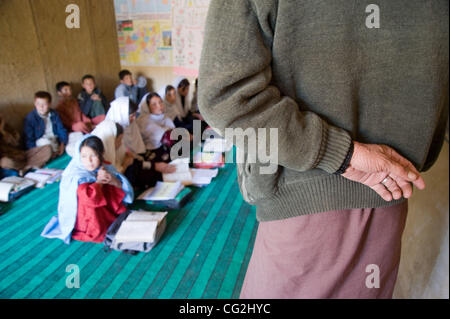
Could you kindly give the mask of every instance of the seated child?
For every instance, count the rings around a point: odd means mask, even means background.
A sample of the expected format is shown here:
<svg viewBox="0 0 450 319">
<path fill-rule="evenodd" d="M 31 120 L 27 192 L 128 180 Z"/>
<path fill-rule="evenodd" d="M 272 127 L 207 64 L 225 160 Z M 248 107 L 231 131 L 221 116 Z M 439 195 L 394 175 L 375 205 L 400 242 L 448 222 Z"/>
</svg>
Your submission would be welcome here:
<svg viewBox="0 0 450 319">
<path fill-rule="evenodd" d="M 151 93 L 147 95 L 147 104 L 148 112 L 138 117 L 137 122 L 145 145 L 147 150 L 155 150 L 163 146 L 161 142 L 162 138 L 166 131 L 173 129 L 175 126 L 173 122 L 165 113 L 165 107 L 163 102 L 159 94 L 155 93 Z"/>
<path fill-rule="evenodd" d="M 12 175 L 16 176 L 25 174 L 30 168 L 41 168 L 51 158 L 52 154 L 51 148 L 49 145 L 38 147 L 25 151 L 20 146 L 20 136 L 17 131 L 16 131 L 7 124 L 2 115 L 0 115 L 0 168 L 3 173 L 0 177 L 1 178 Z"/>
<path fill-rule="evenodd" d="M 137 82 L 132 79 L 132 73 L 128 70 L 123 70 L 119 72 L 120 84 L 116 87 L 115 92 L 115 97 L 116 99 L 120 97 L 127 96 L 135 103 L 138 104 L 147 92 L 146 86 L 148 81 L 142 75 L 138 78 Z"/>
<path fill-rule="evenodd" d="M 63 124 L 68 132 L 81 132 L 85 134 L 90 133 L 93 128 L 93 124 L 90 118 L 85 115 L 81 110 L 78 101 L 72 96 L 72 92 L 70 84 L 66 82 L 62 81 L 57 83 L 56 86 L 57 93 L 60 98 L 55 108 L 59 115 Z"/>
<path fill-rule="evenodd" d="M 168 117 L 174 122 L 177 117 L 179 121 L 182 121 L 183 115 L 182 111 L 178 108 L 176 101 L 177 95 L 176 97 L 176 92 L 175 88 L 171 85 L 167 85 L 165 88 L 164 93 L 164 98 L 165 112 Z"/>
<path fill-rule="evenodd" d="M 124 176 L 118 173 L 115 168 L 103 160 L 104 148 L 102 141 L 97 136 L 87 135 L 79 142 L 76 153 L 64 172 L 61 180 L 58 210 L 58 216 L 53 216 L 40 235 L 49 238 L 58 238 L 69 244 L 71 239 L 100 243 L 104 240 L 107 230 L 117 217 L 127 209 L 125 205 L 132 203 L 134 196 L 132 187 Z"/>
<path fill-rule="evenodd" d="M 176 89 L 176 101 L 177 107 L 179 111 L 179 116 L 173 120 L 176 127 L 182 127 L 188 130 L 192 135 L 193 131 L 194 120 L 201 120 L 201 134 L 208 125 L 204 122 L 202 117 L 198 111 L 192 109 L 191 103 L 191 99 L 189 94 L 190 84 L 186 78 L 182 78 L 178 77 L 174 82 Z"/>
<path fill-rule="evenodd" d="M 81 80 L 83 89 L 78 96 L 78 100 L 80 107 L 81 111 L 88 117 L 92 120 L 92 123 L 96 125 L 103 121 L 105 117 L 106 111 L 108 108 L 108 103 L 105 97 L 102 93 L 99 88 L 96 87 L 95 78 L 91 75 L 84 75 Z"/>
<path fill-rule="evenodd" d="M 173 172 L 176 168 L 164 162 L 155 162 L 150 159 L 148 160 L 144 157 L 146 153 L 146 148 L 135 120 L 138 106 L 127 97 L 120 97 L 111 103 L 111 107 L 107 114 L 106 119 L 120 124 L 124 128 L 123 147 L 125 150 L 118 153 L 132 155 L 133 159 L 133 163 L 126 168 L 125 175 L 136 189 L 144 189 L 153 186 L 161 176 L 160 172 Z M 119 159 L 119 166 L 121 161 Z"/>
<path fill-rule="evenodd" d="M 30 150 L 39 147 L 50 145 L 51 147 L 52 157 L 61 156 L 64 152 L 64 148 L 68 141 L 68 135 L 57 112 L 50 109 L 51 100 L 51 96 L 48 92 L 40 91 L 35 94 L 34 103 L 35 109 L 26 116 L 24 123 L 24 133 L 25 149 Z"/>
<path fill-rule="evenodd" d="M 124 134 L 124 130 L 122 126 L 118 123 L 109 120 L 105 120 L 96 127 L 92 134 L 100 138 L 103 143 L 105 148 L 105 152 L 104 159 L 112 164 L 116 168 L 119 173 L 123 174 L 129 166 L 133 163 L 134 159 L 133 155 L 129 152 L 127 152 L 125 147 L 123 147 L 122 141 Z"/>
</svg>

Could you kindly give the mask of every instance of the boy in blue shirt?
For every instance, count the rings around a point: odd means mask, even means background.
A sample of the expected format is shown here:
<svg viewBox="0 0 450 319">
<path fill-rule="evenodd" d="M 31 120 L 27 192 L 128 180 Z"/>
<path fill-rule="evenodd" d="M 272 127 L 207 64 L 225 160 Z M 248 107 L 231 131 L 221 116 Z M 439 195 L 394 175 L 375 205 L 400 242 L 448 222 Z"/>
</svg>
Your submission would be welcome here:
<svg viewBox="0 0 450 319">
<path fill-rule="evenodd" d="M 52 157 L 61 156 L 64 152 L 65 146 L 68 141 L 68 135 L 57 112 L 50 109 L 51 99 L 50 93 L 44 91 L 40 91 L 35 94 L 34 101 L 35 109 L 26 116 L 24 123 L 24 132 L 25 148 L 28 150 L 38 147 L 49 145 L 52 151 Z"/>
<path fill-rule="evenodd" d="M 128 70 L 123 70 L 119 72 L 120 85 L 116 87 L 115 92 L 115 98 L 123 96 L 129 96 L 130 100 L 137 104 L 139 104 L 142 98 L 147 92 L 146 84 L 147 86 L 147 80 L 142 76 L 138 77 L 137 82 L 132 79 L 132 73 Z"/>
</svg>

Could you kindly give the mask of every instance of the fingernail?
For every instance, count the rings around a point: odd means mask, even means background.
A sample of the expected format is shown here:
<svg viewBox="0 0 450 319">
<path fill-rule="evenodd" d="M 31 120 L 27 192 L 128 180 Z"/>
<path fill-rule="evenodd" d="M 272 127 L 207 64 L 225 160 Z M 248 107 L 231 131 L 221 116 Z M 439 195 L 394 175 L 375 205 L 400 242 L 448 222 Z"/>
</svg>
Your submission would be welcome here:
<svg viewBox="0 0 450 319">
<path fill-rule="evenodd" d="M 411 179 L 415 180 L 417 177 L 418 176 L 414 173 L 410 171 L 408 174 L 408 178 Z"/>
</svg>

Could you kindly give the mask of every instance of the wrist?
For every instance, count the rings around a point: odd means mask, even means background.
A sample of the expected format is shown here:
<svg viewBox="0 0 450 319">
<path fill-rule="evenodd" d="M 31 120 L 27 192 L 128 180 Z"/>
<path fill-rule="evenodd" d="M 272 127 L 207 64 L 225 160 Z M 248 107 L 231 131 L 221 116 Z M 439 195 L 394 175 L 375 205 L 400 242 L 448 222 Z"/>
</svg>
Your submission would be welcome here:
<svg viewBox="0 0 450 319">
<path fill-rule="evenodd" d="M 358 143 L 354 141 L 352 141 L 350 145 L 350 147 L 344 161 L 340 167 L 335 173 L 336 174 L 341 175 L 345 173 L 347 169 L 351 166 L 351 162 L 355 151 L 355 147 L 359 147 L 356 144 Z"/>
</svg>

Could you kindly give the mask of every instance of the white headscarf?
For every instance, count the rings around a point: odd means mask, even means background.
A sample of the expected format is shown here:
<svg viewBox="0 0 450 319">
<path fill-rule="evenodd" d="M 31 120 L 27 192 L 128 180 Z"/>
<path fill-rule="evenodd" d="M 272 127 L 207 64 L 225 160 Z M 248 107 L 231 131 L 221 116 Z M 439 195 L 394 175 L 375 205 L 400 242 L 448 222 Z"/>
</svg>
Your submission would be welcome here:
<svg viewBox="0 0 450 319">
<path fill-rule="evenodd" d="M 98 169 L 94 171 L 88 171 L 81 162 L 80 151 L 80 147 L 81 143 L 92 135 L 88 134 L 79 140 L 75 149 L 75 153 L 69 164 L 63 172 L 60 185 L 58 208 L 58 214 L 50 219 L 42 231 L 41 236 L 49 238 L 58 238 L 69 244 L 71 240 L 71 234 L 76 222 L 78 205 L 77 192 L 78 186 L 83 183 L 91 183 L 95 182 Z M 122 184 L 122 188 L 126 195 L 123 201 L 129 204 L 133 202 L 134 196 L 133 188 L 126 177 L 117 172 L 115 168 L 111 165 L 103 165 L 105 169 L 119 178 Z"/>
<path fill-rule="evenodd" d="M 111 163 L 119 170 L 120 164 L 118 168 L 116 162 L 118 159 L 116 156 L 115 142 L 117 135 L 117 130 L 116 123 L 112 121 L 108 120 L 104 120 L 93 130 L 91 134 L 96 136 L 100 138 L 104 145 L 105 150 L 104 157 L 105 160 Z"/>
<path fill-rule="evenodd" d="M 161 145 L 161 140 L 165 132 L 176 127 L 173 122 L 166 114 L 158 114 L 160 115 L 152 114 L 148 114 L 144 116 L 140 116 L 137 122 L 142 136 L 147 149 L 152 150 L 159 148 L 162 144 Z"/>
<path fill-rule="evenodd" d="M 144 95 L 139 104 L 138 109 L 139 116 L 142 116 L 150 114 L 148 107 L 147 100 L 146 102 L 147 96 L 151 93 L 149 92 Z"/>
<path fill-rule="evenodd" d="M 145 153 L 146 149 L 137 125 L 135 121 L 130 124 L 129 119 L 129 97 L 119 97 L 112 102 L 107 114 L 105 120 L 109 120 L 117 123 L 124 127 L 124 136 L 123 141 L 124 145 L 128 148 L 133 152 L 137 154 Z"/>
</svg>

